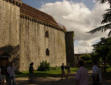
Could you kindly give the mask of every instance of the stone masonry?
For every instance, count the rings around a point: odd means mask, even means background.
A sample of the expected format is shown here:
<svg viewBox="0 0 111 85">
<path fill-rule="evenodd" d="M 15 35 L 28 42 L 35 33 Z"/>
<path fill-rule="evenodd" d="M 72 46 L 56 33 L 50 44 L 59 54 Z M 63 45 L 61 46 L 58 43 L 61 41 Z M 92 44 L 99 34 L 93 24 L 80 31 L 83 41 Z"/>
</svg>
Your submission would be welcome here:
<svg viewBox="0 0 111 85">
<path fill-rule="evenodd" d="M 29 64 L 32 62 L 34 62 L 34 69 L 38 69 L 36 68 L 41 64 L 39 63 L 45 60 L 50 63 L 51 66 L 59 66 L 63 63 L 66 64 L 66 46 L 65 37 L 66 29 L 65 31 L 64 27 L 60 27 L 53 18 L 49 15 L 38 10 L 27 5 L 23 3 L 19 0 L 0 0 L 0 47 L 8 45 L 17 46 L 19 46 L 20 47 L 19 52 L 19 54 L 14 57 L 18 59 L 15 61 L 17 64 L 19 72 L 20 71 L 24 71 L 28 70 Z M 47 53 L 47 49 L 48 51 L 48 56 Z"/>
</svg>

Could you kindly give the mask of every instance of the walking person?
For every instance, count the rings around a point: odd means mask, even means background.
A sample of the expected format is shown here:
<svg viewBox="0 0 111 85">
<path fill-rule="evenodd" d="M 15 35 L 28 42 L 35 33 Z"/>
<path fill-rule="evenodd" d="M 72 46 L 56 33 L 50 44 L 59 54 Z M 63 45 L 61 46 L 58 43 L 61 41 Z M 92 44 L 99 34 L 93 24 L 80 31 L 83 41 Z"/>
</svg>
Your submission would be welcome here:
<svg viewBox="0 0 111 85">
<path fill-rule="evenodd" d="M 65 68 L 64 63 L 62 63 L 61 68 L 61 78 L 62 80 L 65 76 Z"/>
<path fill-rule="evenodd" d="M 76 81 L 76 85 L 88 85 L 88 70 L 84 67 L 84 63 L 81 59 L 79 62 L 79 64 L 80 68 L 78 70 L 75 77 Z"/>
<path fill-rule="evenodd" d="M 92 72 L 93 85 L 101 85 L 102 77 L 101 73 L 101 69 L 98 67 L 97 62 L 94 62 L 94 64 L 92 68 L 93 74 Z"/>
<path fill-rule="evenodd" d="M 71 72 L 69 63 L 66 67 L 67 72 L 66 79 L 68 79 Z"/>
<path fill-rule="evenodd" d="M 7 66 L 1 66 L 1 70 L 2 80 L 2 85 L 6 85 L 4 84 L 7 83 L 6 78 L 7 70 Z"/>
<path fill-rule="evenodd" d="M 7 67 L 7 71 L 9 76 L 8 83 L 8 85 L 16 85 L 15 76 L 15 70 L 14 63 L 12 63 Z"/>
<path fill-rule="evenodd" d="M 34 62 L 30 63 L 29 70 L 29 81 L 32 82 L 33 80 L 34 68 L 33 67 L 33 63 Z"/>
</svg>

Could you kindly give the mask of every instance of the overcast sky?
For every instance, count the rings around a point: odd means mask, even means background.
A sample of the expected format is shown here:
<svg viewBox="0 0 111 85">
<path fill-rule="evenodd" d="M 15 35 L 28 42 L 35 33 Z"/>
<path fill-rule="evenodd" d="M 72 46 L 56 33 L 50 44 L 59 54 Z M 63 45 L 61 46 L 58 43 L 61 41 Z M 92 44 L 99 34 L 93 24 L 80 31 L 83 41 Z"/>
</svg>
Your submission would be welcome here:
<svg viewBox="0 0 111 85">
<path fill-rule="evenodd" d="M 92 52 L 93 46 L 92 48 L 92 44 L 93 44 L 99 41 L 101 37 L 105 37 L 107 36 L 107 32 L 103 33 L 100 32 L 93 34 L 86 33 L 89 31 L 99 26 L 102 19 L 102 15 L 106 12 L 104 11 L 110 6 L 106 3 L 107 4 L 99 4 L 101 3 L 94 1 L 96 0 L 23 0 L 23 2 L 36 8 L 49 14 L 54 17 L 57 22 L 66 26 L 67 30 L 70 31 L 74 31 L 75 33 L 75 39 L 74 46 L 75 44 L 74 50 L 75 48 L 75 53 L 87 53 Z"/>
</svg>

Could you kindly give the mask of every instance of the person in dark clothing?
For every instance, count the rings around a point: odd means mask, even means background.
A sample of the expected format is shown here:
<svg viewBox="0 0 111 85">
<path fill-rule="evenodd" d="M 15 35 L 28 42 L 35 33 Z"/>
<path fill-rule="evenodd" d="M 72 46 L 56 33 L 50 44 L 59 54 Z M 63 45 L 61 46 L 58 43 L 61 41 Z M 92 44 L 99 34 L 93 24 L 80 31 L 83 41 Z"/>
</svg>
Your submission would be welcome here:
<svg viewBox="0 0 111 85">
<path fill-rule="evenodd" d="M 68 79 L 69 76 L 71 72 L 69 63 L 66 67 L 67 73 L 66 78 Z"/>
<path fill-rule="evenodd" d="M 61 78 L 63 79 L 65 76 L 65 68 L 64 63 L 62 63 L 61 68 Z"/>
<path fill-rule="evenodd" d="M 5 84 L 5 80 L 6 80 L 6 84 L 9 85 L 9 78 L 10 80 L 9 75 L 7 71 L 7 68 L 9 63 L 8 58 L 12 56 L 8 53 L 6 52 L 4 52 L 1 56 L 2 58 L 2 62 L 3 60 L 1 67 L 2 80 L 3 85 Z"/>
<path fill-rule="evenodd" d="M 6 66 L 2 66 L 1 68 L 2 80 L 3 85 L 5 84 L 5 79 L 7 84 L 8 85 L 9 74 L 7 72 L 7 67 Z"/>
<path fill-rule="evenodd" d="M 1 70 L 1 66 L 0 69 L 0 85 L 4 85 L 2 83 L 2 77 Z"/>
<path fill-rule="evenodd" d="M 33 67 L 33 63 L 34 62 L 30 63 L 29 70 L 29 81 L 32 82 L 33 78 L 34 68 Z"/>
</svg>

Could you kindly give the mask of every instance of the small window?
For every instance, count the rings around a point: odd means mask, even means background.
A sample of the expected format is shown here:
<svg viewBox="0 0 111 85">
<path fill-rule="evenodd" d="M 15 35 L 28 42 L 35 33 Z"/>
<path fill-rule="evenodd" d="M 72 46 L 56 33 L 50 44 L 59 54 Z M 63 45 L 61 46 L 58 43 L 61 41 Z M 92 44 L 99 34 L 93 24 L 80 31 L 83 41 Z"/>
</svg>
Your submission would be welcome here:
<svg viewBox="0 0 111 85">
<path fill-rule="evenodd" d="M 46 50 L 46 55 L 49 56 L 50 54 L 48 47 Z"/>
<path fill-rule="evenodd" d="M 45 37 L 49 38 L 47 37 L 49 37 L 49 32 L 47 30 L 45 33 Z"/>
</svg>

